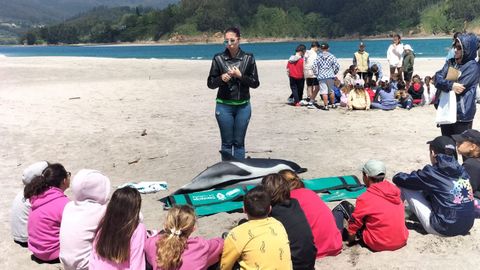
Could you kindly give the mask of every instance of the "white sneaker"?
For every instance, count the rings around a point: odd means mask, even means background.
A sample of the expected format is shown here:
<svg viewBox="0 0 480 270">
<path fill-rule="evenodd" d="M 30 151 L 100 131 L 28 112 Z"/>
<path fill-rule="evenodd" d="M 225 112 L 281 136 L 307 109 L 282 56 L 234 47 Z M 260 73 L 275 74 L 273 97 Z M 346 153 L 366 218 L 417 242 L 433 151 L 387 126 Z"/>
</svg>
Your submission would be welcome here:
<svg viewBox="0 0 480 270">
<path fill-rule="evenodd" d="M 309 102 L 305 100 L 302 99 L 300 102 L 301 107 L 302 106 L 306 106 L 309 105 Z"/>
<path fill-rule="evenodd" d="M 307 108 L 310 109 L 316 109 L 316 108 L 313 102 L 311 101 L 309 102 L 308 103 Z"/>
</svg>

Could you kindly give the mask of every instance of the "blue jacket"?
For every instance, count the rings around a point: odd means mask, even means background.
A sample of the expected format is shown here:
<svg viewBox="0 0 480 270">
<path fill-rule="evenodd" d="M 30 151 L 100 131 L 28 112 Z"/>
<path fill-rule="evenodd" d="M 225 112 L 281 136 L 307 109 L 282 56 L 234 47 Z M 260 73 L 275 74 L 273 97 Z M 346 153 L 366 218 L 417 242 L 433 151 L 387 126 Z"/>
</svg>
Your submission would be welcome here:
<svg viewBox="0 0 480 270">
<path fill-rule="evenodd" d="M 457 122 L 468 122 L 473 121 L 476 111 L 476 105 L 475 101 L 476 95 L 476 88 L 479 81 L 480 71 L 479 65 L 475 60 L 477 53 L 478 40 L 476 36 L 472 34 L 463 34 L 458 36 L 457 40 L 460 42 L 463 48 L 463 57 L 461 63 L 457 64 L 454 58 L 448 59 L 442 69 L 435 74 L 435 87 L 440 91 L 448 92 L 452 90 L 453 81 L 444 80 L 450 66 L 458 69 L 461 71 L 461 75 L 458 80 L 458 83 L 462 84 L 466 87 L 462 94 L 456 95 L 457 101 Z M 436 104 L 438 104 L 439 99 L 436 99 Z M 441 92 L 437 92 L 437 97 Z"/>
<path fill-rule="evenodd" d="M 438 162 L 434 165 L 427 165 L 422 170 L 414 171 L 410 174 L 404 173 L 399 173 L 394 176 L 392 180 L 398 187 L 414 190 L 421 190 L 431 202 L 432 213 L 430 217 L 430 222 L 435 231 L 445 236 L 466 235 L 474 224 L 475 215 L 474 213 L 473 192 L 469 181 L 469 177 L 465 170 L 457 161 L 453 156 L 438 154 L 436 158 Z"/>
</svg>

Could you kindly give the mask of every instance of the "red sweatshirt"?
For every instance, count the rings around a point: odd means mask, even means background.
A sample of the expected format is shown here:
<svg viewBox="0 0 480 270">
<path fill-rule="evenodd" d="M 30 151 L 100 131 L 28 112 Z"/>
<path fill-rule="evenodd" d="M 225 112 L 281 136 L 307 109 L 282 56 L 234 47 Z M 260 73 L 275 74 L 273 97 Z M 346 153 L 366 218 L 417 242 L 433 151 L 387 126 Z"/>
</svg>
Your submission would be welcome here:
<svg viewBox="0 0 480 270">
<path fill-rule="evenodd" d="M 287 68 L 289 71 L 289 76 L 295 79 L 300 79 L 304 78 L 304 60 L 305 59 L 301 58 L 296 61 L 291 61 L 289 60 L 287 64 Z"/>
<path fill-rule="evenodd" d="M 358 197 L 355 209 L 349 222 L 348 231 L 351 235 L 356 233 L 362 226 L 366 226 L 363 232 L 363 240 L 369 248 L 375 251 L 394 250 L 398 249 L 406 245 L 408 236 L 408 231 L 405 225 L 404 209 L 404 205 L 400 197 L 400 191 L 396 186 L 385 180 L 384 181 L 370 185 L 365 193 Z"/>
<path fill-rule="evenodd" d="M 342 237 L 337 227 L 332 213 L 328 207 L 314 191 L 304 188 L 300 188 L 291 191 L 291 198 L 297 199 L 304 213 L 311 228 L 314 239 L 314 243 L 317 249 L 316 257 L 319 258 L 327 256 L 336 256 L 342 251 Z"/>
</svg>

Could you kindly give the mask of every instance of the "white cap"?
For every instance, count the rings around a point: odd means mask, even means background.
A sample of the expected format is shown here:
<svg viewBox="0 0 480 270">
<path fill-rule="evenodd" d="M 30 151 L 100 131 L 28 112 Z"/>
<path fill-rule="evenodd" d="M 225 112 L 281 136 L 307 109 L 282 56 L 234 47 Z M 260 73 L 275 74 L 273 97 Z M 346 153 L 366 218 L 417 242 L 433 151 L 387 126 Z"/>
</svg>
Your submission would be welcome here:
<svg viewBox="0 0 480 270">
<path fill-rule="evenodd" d="M 414 51 L 412 47 L 408 44 L 404 45 L 404 50 L 409 50 L 413 52 Z"/>
<path fill-rule="evenodd" d="M 48 167 L 48 162 L 44 161 L 40 161 L 32 164 L 29 166 L 23 171 L 22 180 L 25 185 L 29 184 L 34 178 L 41 175 L 44 170 Z"/>
</svg>

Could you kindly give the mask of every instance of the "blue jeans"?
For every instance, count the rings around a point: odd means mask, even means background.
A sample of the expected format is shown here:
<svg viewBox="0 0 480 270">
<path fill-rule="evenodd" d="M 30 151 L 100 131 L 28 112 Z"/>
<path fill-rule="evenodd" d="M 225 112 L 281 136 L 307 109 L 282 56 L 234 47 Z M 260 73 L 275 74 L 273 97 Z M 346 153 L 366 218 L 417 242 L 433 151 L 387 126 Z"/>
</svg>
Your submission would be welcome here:
<svg viewBox="0 0 480 270">
<path fill-rule="evenodd" d="M 245 159 L 245 137 L 251 115 L 251 109 L 250 102 L 242 105 L 229 105 L 217 103 L 215 113 L 218 125 L 219 125 L 221 137 L 221 150 L 231 154 L 238 159 Z"/>
</svg>

